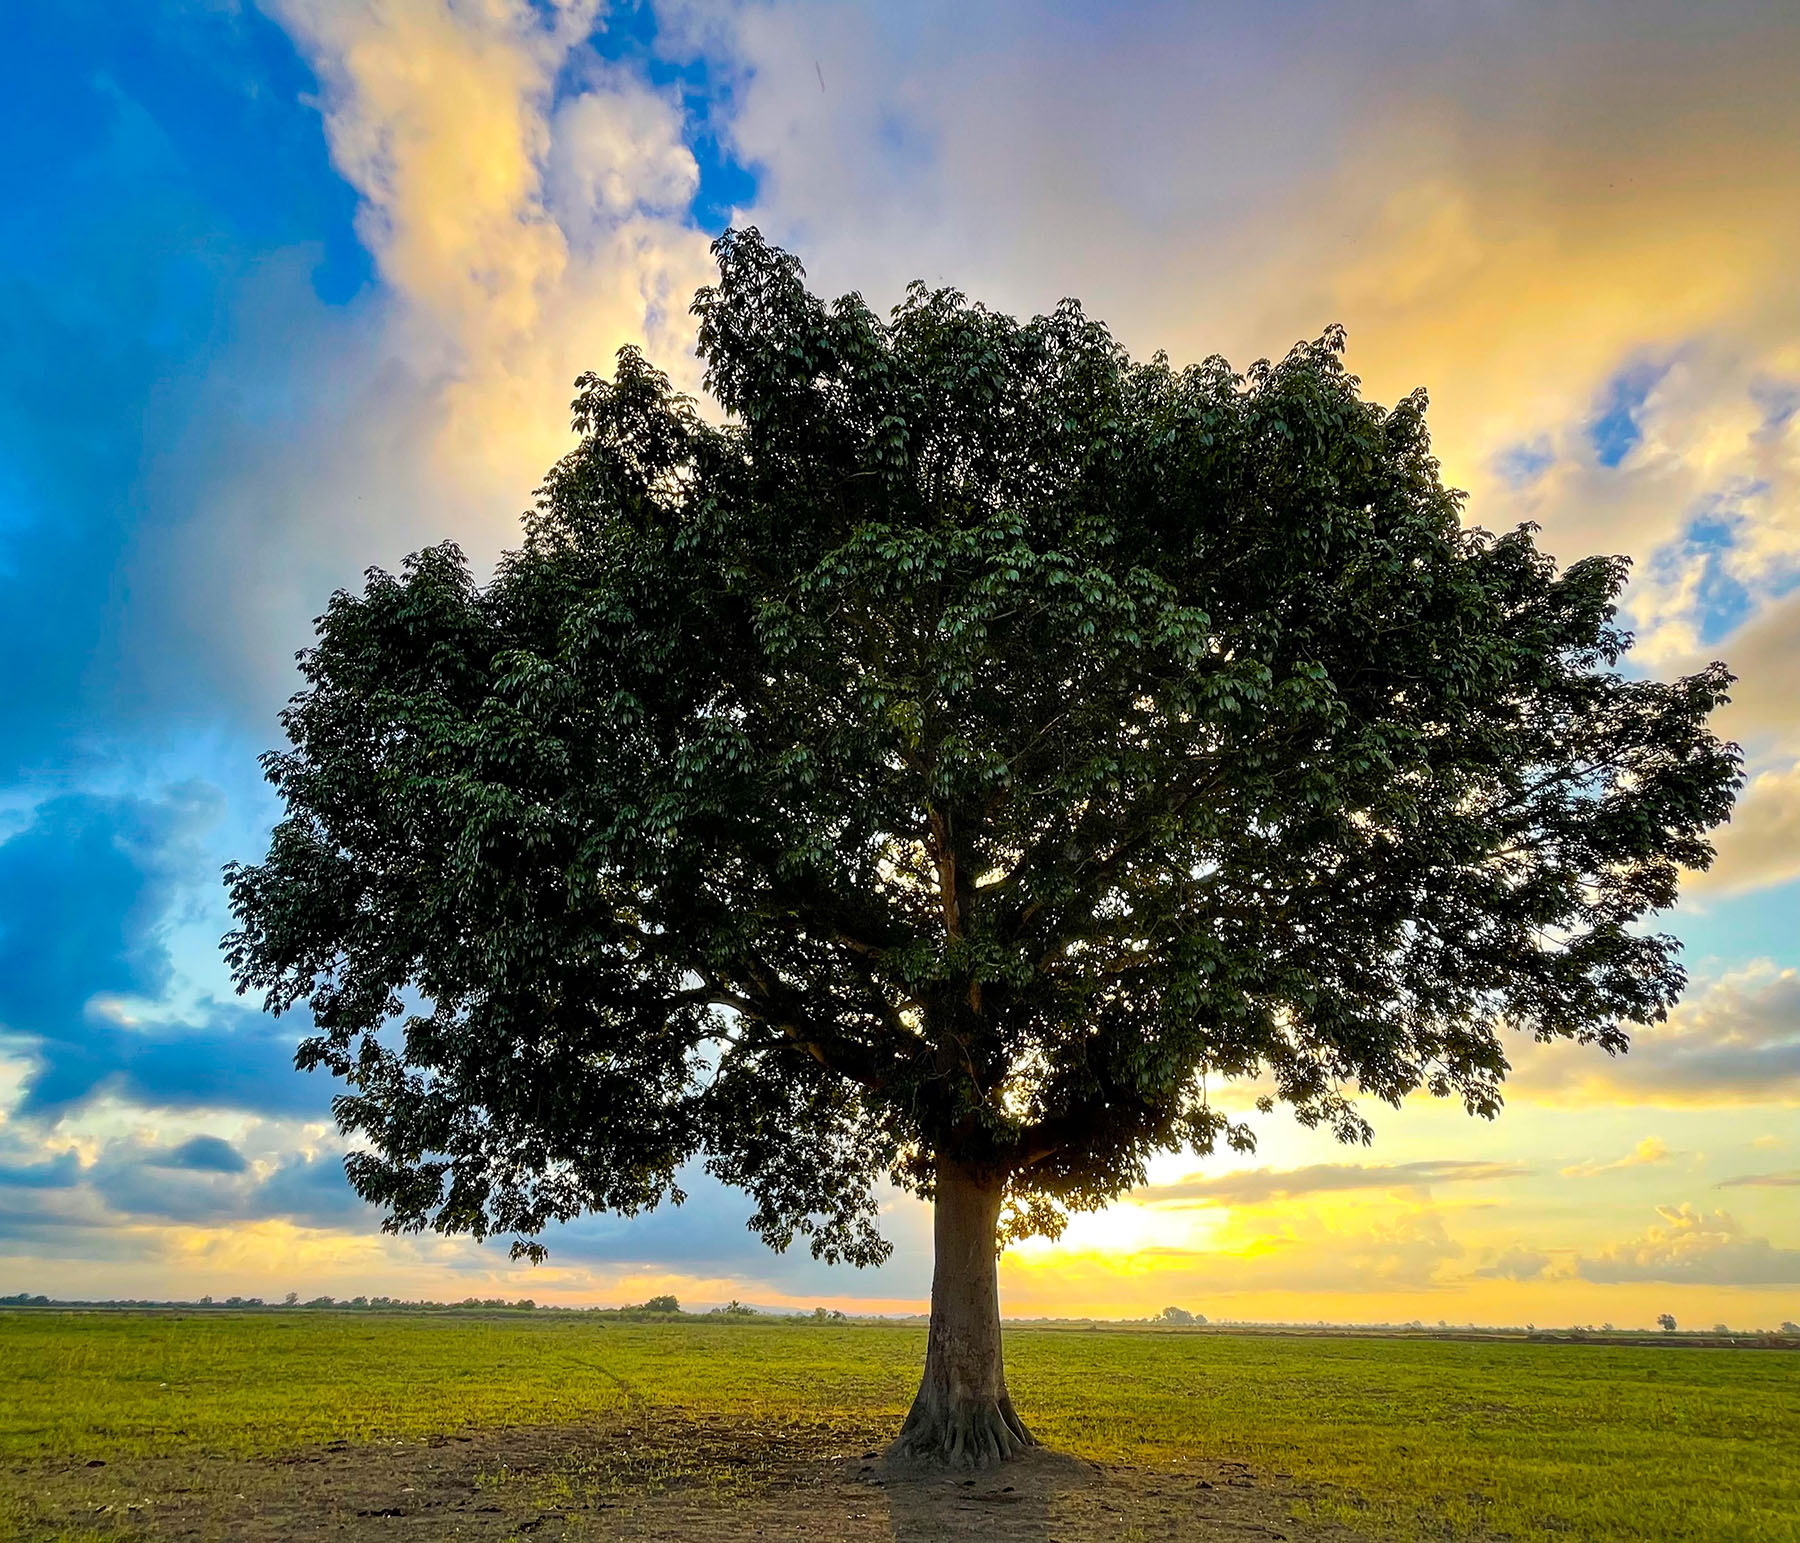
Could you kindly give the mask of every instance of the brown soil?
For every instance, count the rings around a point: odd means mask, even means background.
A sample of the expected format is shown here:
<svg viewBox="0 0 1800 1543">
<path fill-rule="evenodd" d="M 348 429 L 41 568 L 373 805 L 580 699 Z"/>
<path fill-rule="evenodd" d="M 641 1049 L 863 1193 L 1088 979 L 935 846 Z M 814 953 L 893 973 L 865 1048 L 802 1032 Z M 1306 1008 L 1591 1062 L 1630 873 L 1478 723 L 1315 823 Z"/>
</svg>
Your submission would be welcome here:
<svg viewBox="0 0 1800 1543">
<path fill-rule="evenodd" d="M 1302 1494 L 1291 1484 L 1228 1462 L 1159 1469 L 1100 1467 L 1040 1451 L 976 1476 L 926 1476 L 888 1468 L 877 1458 L 876 1432 L 829 1422 L 778 1426 L 639 1409 L 628 1422 L 607 1428 L 535 1428 L 473 1433 L 420 1443 L 326 1448 L 278 1459 L 132 1460 L 103 1465 L 33 1464 L 0 1475 L 0 1488 L 26 1500 L 11 1517 L 26 1539 L 73 1534 L 89 1538 L 205 1540 L 209 1543 L 424 1543 L 428 1540 L 643 1540 L 677 1540 L 923 1543 L 964 1538 L 1079 1543 L 1126 1539 L 1224 1543 L 1325 1543 L 1346 1536 L 1337 1528 L 1291 1519 Z"/>
</svg>

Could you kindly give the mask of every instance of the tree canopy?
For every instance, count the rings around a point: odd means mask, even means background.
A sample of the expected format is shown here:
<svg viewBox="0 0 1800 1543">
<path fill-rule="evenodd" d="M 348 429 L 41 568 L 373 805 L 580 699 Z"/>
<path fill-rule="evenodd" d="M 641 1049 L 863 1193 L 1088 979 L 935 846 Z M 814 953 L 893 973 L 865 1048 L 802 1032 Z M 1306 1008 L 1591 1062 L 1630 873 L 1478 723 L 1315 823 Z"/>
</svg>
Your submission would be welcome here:
<svg viewBox="0 0 1800 1543">
<path fill-rule="evenodd" d="M 1154 1153 L 1251 1141 L 1212 1099 L 1229 1079 L 1350 1141 L 1368 1138 L 1368 1107 L 1426 1089 L 1490 1117 L 1500 1106 L 1508 1032 L 1624 1050 L 1630 1026 L 1660 1019 L 1682 988 L 1676 941 L 1642 926 L 1712 854 L 1706 833 L 1730 811 L 1739 758 L 1706 727 L 1731 680 L 1720 664 L 1670 683 L 1626 674 L 1615 608 L 1628 568 L 1610 556 L 1557 565 L 1525 527 L 1496 535 L 1467 524 L 1430 451 L 1422 392 L 1385 409 L 1362 398 L 1337 330 L 1238 375 L 1222 359 L 1136 362 L 1072 301 L 1024 322 L 918 284 L 885 320 L 854 294 L 829 304 L 808 292 L 798 262 L 749 230 L 720 239 L 718 280 L 694 301 L 711 418 L 633 350 L 577 384 L 574 449 L 547 474 L 518 547 L 481 583 L 454 546 L 433 547 L 329 601 L 266 772 L 286 805 L 263 864 L 229 869 L 235 979 L 279 1011 L 305 1004 L 314 1024 L 299 1057 L 346 1080 L 336 1116 L 362 1143 L 349 1174 L 396 1228 L 508 1235 L 528 1254 L 545 1225 L 596 1208 L 630 1214 L 672 1196 L 690 1161 L 749 1193 L 763 1239 L 865 1264 L 885 1256 L 873 1195 L 884 1178 L 928 1195 L 945 1157 L 996 1176 L 1008 1235 L 1044 1231 L 1140 1182 Z"/>
</svg>

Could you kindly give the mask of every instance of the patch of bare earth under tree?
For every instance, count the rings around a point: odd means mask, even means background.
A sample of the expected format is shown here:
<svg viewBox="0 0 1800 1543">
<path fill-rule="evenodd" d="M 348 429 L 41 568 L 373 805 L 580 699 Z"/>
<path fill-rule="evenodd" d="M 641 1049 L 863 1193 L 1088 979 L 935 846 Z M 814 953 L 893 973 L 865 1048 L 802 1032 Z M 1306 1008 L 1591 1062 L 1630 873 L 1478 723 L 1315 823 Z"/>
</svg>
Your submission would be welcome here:
<svg viewBox="0 0 1800 1543">
<path fill-rule="evenodd" d="M 881 1433 L 851 1422 L 773 1424 L 641 1409 L 617 1426 L 509 1429 L 363 1447 L 338 1443 L 280 1458 L 133 1459 L 98 1465 L 42 1463 L 14 1469 L 11 1488 L 36 1495 L 24 1534 L 271 1543 L 275 1540 L 392 1543 L 431 1540 L 891 1540 L 896 1543 L 965 1538 L 1012 1540 L 1217 1540 L 1221 1543 L 1323 1543 L 1349 1536 L 1331 1525 L 1294 1519 L 1306 1496 L 1283 1475 L 1258 1474 L 1237 1463 L 1195 1463 L 1154 1469 L 1095 1465 L 1040 1450 L 983 1473 L 928 1476 L 890 1469 L 879 1459 Z"/>
</svg>

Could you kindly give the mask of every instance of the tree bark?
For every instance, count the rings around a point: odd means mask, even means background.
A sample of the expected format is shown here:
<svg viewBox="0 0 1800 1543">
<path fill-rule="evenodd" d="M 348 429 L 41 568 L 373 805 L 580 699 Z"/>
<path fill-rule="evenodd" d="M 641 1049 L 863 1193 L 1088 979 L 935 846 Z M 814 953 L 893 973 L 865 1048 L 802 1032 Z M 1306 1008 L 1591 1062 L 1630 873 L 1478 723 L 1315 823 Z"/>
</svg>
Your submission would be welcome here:
<svg viewBox="0 0 1800 1543">
<path fill-rule="evenodd" d="M 934 1218 L 935 1256 L 927 1355 L 921 1387 L 890 1455 L 917 1462 L 964 1468 L 987 1467 L 1036 1444 L 1012 1407 L 1004 1375 L 997 1281 L 997 1226 L 1004 1189 L 1001 1177 L 941 1158 L 937 1167 Z"/>
</svg>

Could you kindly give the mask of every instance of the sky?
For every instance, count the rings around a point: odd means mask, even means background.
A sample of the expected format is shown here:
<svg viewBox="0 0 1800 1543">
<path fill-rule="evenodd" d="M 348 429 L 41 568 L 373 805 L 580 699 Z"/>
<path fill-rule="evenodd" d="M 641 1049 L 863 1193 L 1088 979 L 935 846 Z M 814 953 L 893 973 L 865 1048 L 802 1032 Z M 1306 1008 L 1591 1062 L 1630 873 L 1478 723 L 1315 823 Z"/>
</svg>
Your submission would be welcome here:
<svg viewBox="0 0 1800 1543">
<path fill-rule="evenodd" d="M 1215 1319 L 1377 1322 L 1768 1326 L 1800 1317 L 1800 146 L 1800 13 L 1790 3 L 1461 0 L 1319 4 L 621 4 L 568 0 L 51 0 L 10 14 L 0 61 L 0 297 L 0 1290 L 83 1297 L 365 1294 L 617 1304 L 672 1290 L 686 1303 L 914 1312 L 929 1292 L 929 1217 L 915 1201 L 887 1198 L 891 1263 L 866 1273 L 768 1253 L 746 1228 L 748 1201 L 697 1176 L 681 1209 L 563 1227 L 536 1269 L 466 1240 L 388 1237 L 344 1182 L 328 1077 L 291 1069 L 295 1028 L 235 996 L 221 958 L 223 862 L 258 859 L 277 808 L 259 773 L 313 618 L 332 589 L 449 536 L 485 568 L 512 542 L 540 475 L 566 448 L 571 381 L 629 342 L 697 390 L 689 301 L 722 228 L 752 223 L 803 258 L 815 289 L 892 305 L 915 276 L 1027 315 L 1075 295 L 1136 354 L 1252 363 L 1341 321 L 1368 394 L 1386 402 L 1424 384 L 1443 472 L 1488 529 L 1534 520 L 1557 557 L 1629 553 L 1634 668 L 1668 674 L 1723 657 L 1742 679 L 1720 728 L 1743 745 L 1749 781 L 1717 861 L 1660 923 L 1686 942 L 1687 999 L 1626 1055 L 1516 1044 L 1506 1110 L 1491 1124 L 1424 1097 L 1375 1115 L 1375 1145 L 1355 1150 L 1253 1111 L 1255 1155 L 1160 1160 L 1146 1188 L 1001 1262 L 1008 1314 L 1141 1317 L 1173 1304 Z"/>
</svg>

